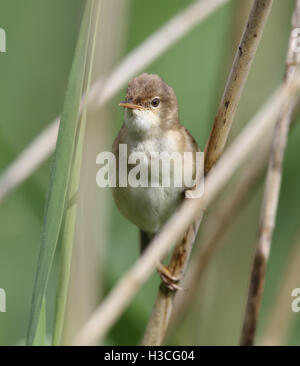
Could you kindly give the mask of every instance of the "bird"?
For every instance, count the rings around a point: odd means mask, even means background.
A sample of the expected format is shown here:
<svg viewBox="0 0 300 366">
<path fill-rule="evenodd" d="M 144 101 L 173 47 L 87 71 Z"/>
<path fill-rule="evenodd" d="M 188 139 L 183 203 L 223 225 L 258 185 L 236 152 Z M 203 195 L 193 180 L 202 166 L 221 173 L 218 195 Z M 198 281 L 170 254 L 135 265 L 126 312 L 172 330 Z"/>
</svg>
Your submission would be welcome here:
<svg viewBox="0 0 300 366">
<path fill-rule="evenodd" d="M 116 186 L 111 188 L 115 203 L 122 215 L 139 228 L 141 253 L 146 249 L 148 245 L 181 203 L 185 196 L 185 191 L 190 188 L 189 184 L 162 186 L 162 181 L 169 173 L 170 179 L 174 184 L 175 168 L 182 173 L 185 168 L 191 173 L 191 177 L 195 178 L 197 168 L 195 154 L 200 151 L 197 143 L 191 134 L 180 122 L 178 104 L 175 92 L 161 77 L 155 74 L 143 73 L 130 81 L 127 88 L 126 99 L 118 105 L 124 108 L 124 119 L 123 124 L 112 146 L 112 151 L 117 161 Z M 148 183 L 154 181 L 154 185 L 140 186 L 120 186 L 119 167 L 120 160 L 135 153 L 142 154 L 147 158 L 139 160 L 140 167 L 149 173 Z M 151 160 L 146 157 L 157 158 L 156 153 L 176 153 L 183 157 L 185 152 L 189 152 L 189 159 L 179 161 L 176 166 L 172 165 L 169 171 L 156 173 L 151 171 Z M 157 263 L 157 269 L 163 281 L 169 289 L 178 289 L 176 282 L 178 281 L 162 263 Z M 127 146 L 126 157 L 122 156 L 126 153 L 119 146 Z M 129 164 L 127 159 L 127 169 L 137 165 Z"/>
</svg>

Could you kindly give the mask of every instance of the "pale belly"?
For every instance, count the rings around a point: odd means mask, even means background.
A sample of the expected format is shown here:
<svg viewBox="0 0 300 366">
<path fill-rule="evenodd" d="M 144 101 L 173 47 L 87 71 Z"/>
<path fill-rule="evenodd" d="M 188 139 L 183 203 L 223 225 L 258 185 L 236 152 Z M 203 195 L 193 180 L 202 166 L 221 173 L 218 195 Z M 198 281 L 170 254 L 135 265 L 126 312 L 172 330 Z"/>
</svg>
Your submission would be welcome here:
<svg viewBox="0 0 300 366">
<path fill-rule="evenodd" d="M 136 187 L 138 188 L 126 187 L 118 188 L 113 188 L 113 194 L 116 204 L 123 215 L 131 222 L 143 230 L 149 233 L 157 233 L 163 225 L 174 212 L 176 208 L 182 200 L 184 196 L 183 193 L 183 188 L 173 187 Z"/>
<path fill-rule="evenodd" d="M 122 214 L 131 222 L 144 231 L 150 233 L 154 233 L 158 232 L 167 220 L 173 213 L 183 199 L 185 189 L 183 185 L 165 184 L 162 186 L 161 182 L 166 176 L 172 179 L 174 173 L 173 168 L 169 170 L 153 173 L 152 168 L 149 178 L 153 179 L 154 184 L 149 184 L 148 187 L 140 187 L 134 188 L 129 185 L 126 187 L 118 187 L 118 181 L 116 188 L 112 188 L 114 198 L 117 206 Z M 129 143 L 128 155 L 133 152 L 141 152 L 143 153 L 168 151 L 170 153 L 178 151 L 178 145 L 175 138 L 168 139 L 167 137 L 162 136 L 162 138 L 154 141 L 150 140 L 142 143 L 138 143 L 131 146 Z M 141 159 L 140 163 L 147 171 L 149 168 L 149 160 L 145 159 Z M 180 176 L 183 176 L 183 167 L 181 162 L 175 165 L 181 172 Z M 188 165 L 192 170 L 192 160 Z"/>
</svg>

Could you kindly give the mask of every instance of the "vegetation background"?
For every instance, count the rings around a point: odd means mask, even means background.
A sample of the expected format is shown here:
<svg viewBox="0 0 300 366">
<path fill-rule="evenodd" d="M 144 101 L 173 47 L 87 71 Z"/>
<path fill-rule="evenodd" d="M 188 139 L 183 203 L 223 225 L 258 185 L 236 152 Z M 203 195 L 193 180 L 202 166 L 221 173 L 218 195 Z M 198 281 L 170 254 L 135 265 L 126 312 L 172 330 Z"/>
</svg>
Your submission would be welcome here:
<svg viewBox="0 0 300 366">
<path fill-rule="evenodd" d="M 7 53 L 0 53 L 0 172 L 4 170 L 40 132 L 61 113 L 69 73 L 83 10 L 84 0 L 0 0 L 0 25 L 7 33 Z M 65 336 L 66 343 L 100 300 L 113 286 L 121 275 L 137 260 L 139 246 L 137 229 L 121 216 L 114 205 L 110 192 L 96 187 L 96 154 L 109 148 L 122 123 L 122 112 L 116 105 L 124 97 L 125 89 L 89 120 L 86 138 L 81 187 L 81 203 L 76 232 L 77 252 L 75 257 Z M 181 120 L 204 149 L 238 42 L 251 4 L 251 0 L 232 0 L 196 27 L 144 71 L 159 74 L 175 91 L 178 97 Z M 247 286 L 258 221 L 263 183 L 262 182 L 236 220 L 230 225 L 223 244 L 214 257 L 197 292 L 193 306 L 187 311 L 181 326 L 173 332 L 167 343 L 177 345 L 238 345 L 246 299 Z M 40 241 L 46 195 L 49 179 L 51 158 L 0 204 L 0 288 L 5 289 L 7 297 L 7 313 L 0 313 L 0 345 L 24 344 Z M 94 75 L 106 75 L 121 61 L 124 56 L 178 12 L 193 1 L 187 0 L 103 0 Z M 300 127 L 297 123 L 291 134 L 287 148 L 277 222 L 268 269 L 258 332 L 258 340 L 263 335 L 273 308 L 277 301 L 279 284 L 288 263 L 289 255 L 295 244 L 299 245 L 300 199 L 299 191 L 300 181 L 299 157 Z M 230 139 L 231 141 L 282 80 L 294 0 L 275 0 L 269 19 L 236 116 Z M 109 345 L 136 345 L 141 338 L 154 301 L 159 281 L 158 275 L 154 274 L 104 341 Z M 285 345 L 299 344 L 300 330 L 300 315 L 290 311 L 291 296 L 286 295 L 286 306 L 282 311 L 291 313 Z M 56 266 L 52 274 L 47 296 L 48 332 L 51 333 L 55 303 L 55 291 L 58 275 Z M 234 193 L 230 185 L 224 192 L 223 196 Z M 205 223 L 209 220 L 213 207 L 208 210 Z M 300 277 L 293 287 L 300 287 Z M 56 264 L 60 254 L 58 249 Z"/>
</svg>

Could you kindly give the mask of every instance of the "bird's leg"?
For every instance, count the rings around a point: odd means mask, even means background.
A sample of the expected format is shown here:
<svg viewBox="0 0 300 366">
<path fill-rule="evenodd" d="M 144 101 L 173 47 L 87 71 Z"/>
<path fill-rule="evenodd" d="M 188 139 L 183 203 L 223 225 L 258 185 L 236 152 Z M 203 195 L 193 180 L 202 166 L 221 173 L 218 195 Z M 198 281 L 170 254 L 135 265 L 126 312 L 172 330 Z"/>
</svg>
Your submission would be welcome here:
<svg viewBox="0 0 300 366">
<path fill-rule="evenodd" d="M 156 268 L 165 286 L 170 290 L 182 290 L 182 286 L 181 288 L 178 284 L 179 280 L 180 282 L 180 277 L 173 276 L 167 267 L 162 264 L 163 263 L 158 263 L 156 266 Z"/>
<path fill-rule="evenodd" d="M 185 262 L 188 255 L 188 251 L 186 247 L 186 243 L 193 242 L 195 238 L 196 231 L 195 223 L 190 226 L 186 232 L 181 240 L 176 245 L 173 253 L 172 258 L 168 267 L 163 266 L 160 262 L 158 269 L 161 278 L 167 287 L 171 290 L 175 290 L 182 289 L 176 284 L 182 279 L 182 274 L 174 276 L 173 273 L 178 273 L 177 264 L 180 263 Z M 181 273 L 183 273 L 182 270 L 178 272 Z"/>
<path fill-rule="evenodd" d="M 172 275 L 171 271 L 165 266 L 161 263 L 159 262 L 156 266 L 156 268 L 160 276 L 162 281 L 167 288 L 174 291 L 176 290 L 180 290 L 182 289 L 178 284 L 179 280 L 180 282 L 180 278 Z M 155 234 L 153 234 L 147 233 L 141 230 L 140 231 L 140 241 L 141 255 L 147 247 L 149 243 L 155 236 Z"/>
</svg>

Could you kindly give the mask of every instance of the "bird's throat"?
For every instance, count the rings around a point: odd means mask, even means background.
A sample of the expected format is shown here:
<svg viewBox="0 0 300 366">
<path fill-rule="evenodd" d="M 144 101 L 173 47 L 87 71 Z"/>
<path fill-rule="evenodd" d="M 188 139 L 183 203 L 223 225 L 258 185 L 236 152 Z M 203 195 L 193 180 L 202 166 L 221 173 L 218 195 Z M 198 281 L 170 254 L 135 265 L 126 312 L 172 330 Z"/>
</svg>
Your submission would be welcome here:
<svg viewBox="0 0 300 366">
<path fill-rule="evenodd" d="M 150 110 L 130 110 L 126 109 L 125 112 L 125 124 L 130 134 L 134 136 L 144 137 L 152 135 L 155 135 L 155 133 L 159 132 L 161 124 L 160 118 L 158 114 Z"/>
</svg>

